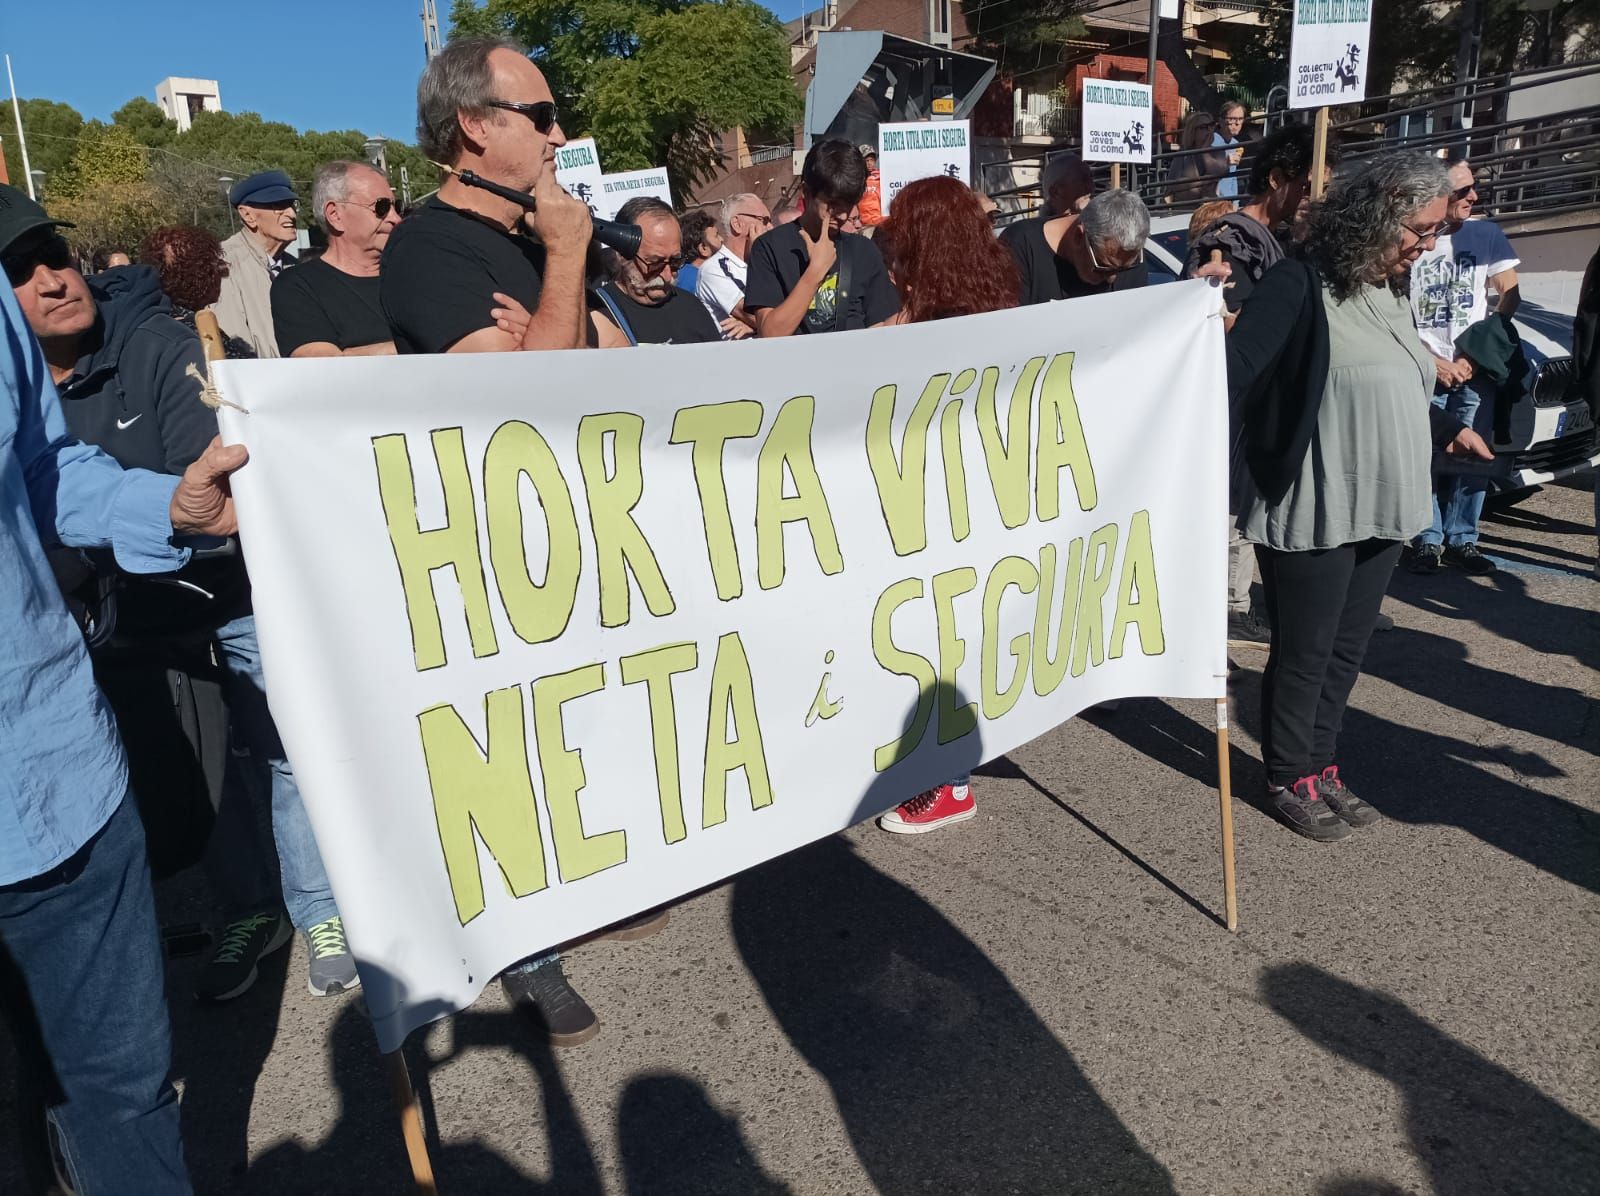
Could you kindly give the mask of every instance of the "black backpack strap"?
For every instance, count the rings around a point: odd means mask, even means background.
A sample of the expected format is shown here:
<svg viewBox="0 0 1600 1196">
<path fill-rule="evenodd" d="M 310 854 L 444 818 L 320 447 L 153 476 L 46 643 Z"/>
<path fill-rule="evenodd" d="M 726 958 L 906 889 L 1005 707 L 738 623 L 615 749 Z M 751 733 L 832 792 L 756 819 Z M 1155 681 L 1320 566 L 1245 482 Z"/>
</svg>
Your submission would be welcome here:
<svg viewBox="0 0 1600 1196">
<path fill-rule="evenodd" d="M 855 238 L 853 234 L 842 234 L 839 239 L 837 250 L 838 259 L 837 264 L 836 304 L 834 320 L 834 331 L 845 330 L 847 320 L 852 278 L 851 264 L 853 255 L 850 250 Z"/>
</svg>

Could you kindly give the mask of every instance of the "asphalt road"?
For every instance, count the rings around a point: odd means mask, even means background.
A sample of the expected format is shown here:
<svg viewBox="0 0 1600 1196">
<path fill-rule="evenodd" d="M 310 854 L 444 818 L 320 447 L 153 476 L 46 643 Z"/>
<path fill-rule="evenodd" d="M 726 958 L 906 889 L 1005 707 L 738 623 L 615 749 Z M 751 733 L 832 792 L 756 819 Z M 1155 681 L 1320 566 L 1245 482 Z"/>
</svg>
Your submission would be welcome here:
<svg viewBox="0 0 1600 1196">
<path fill-rule="evenodd" d="M 1260 811 L 1257 701 L 1262 653 L 1238 653 L 1232 713 L 1241 932 L 1222 930 L 1214 743 L 1209 703 L 1144 700 L 1074 720 L 981 771 L 978 819 L 932 835 L 901 839 L 861 826 L 683 902 L 665 933 L 639 944 L 594 944 L 569 954 L 569 973 L 605 1023 L 591 1044 L 552 1054 L 490 988 L 472 1010 L 414 1036 L 408 1050 L 443 1193 L 1314 1193 L 1335 1196 L 1600 1193 L 1600 597 L 1589 489 L 1551 487 L 1485 523 L 1483 544 L 1504 566 L 1493 578 L 1396 576 L 1386 606 L 1399 628 L 1375 639 L 1344 726 L 1343 773 L 1386 817 L 1335 846 L 1297 839 Z M 299 946 L 279 955 L 250 995 L 224 1008 L 197 1008 L 187 997 L 191 958 L 172 962 L 171 980 L 189 1159 L 202 1192 L 404 1192 L 408 1174 L 381 1067 L 357 1000 L 309 998 Z M 0 1192 L 24 1191 L 10 1092 L 0 1083 Z M 180 882 L 161 894 L 168 918 L 192 915 L 193 894 Z"/>
</svg>

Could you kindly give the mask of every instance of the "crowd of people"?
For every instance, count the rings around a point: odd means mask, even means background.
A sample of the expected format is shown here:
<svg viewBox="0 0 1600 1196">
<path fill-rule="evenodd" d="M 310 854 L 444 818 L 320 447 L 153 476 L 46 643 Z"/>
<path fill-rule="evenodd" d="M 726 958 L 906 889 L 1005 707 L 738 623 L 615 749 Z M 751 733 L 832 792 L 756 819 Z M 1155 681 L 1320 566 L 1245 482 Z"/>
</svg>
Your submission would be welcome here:
<svg viewBox="0 0 1600 1196">
<path fill-rule="evenodd" d="M 426 156 L 451 168 L 440 189 L 403 217 L 385 175 L 362 162 L 332 162 L 317 172 L 309 205 L 328 247 L 311 261 L 294 257 L 299 196 L 283 173 L 267 170 L 232 186 L 240 230 L 224 242 L 194 226 L 156 229 L 129 260 L 83 276 L 55 218 L 12 188 L 0 187 L 0 255 L 7 273 L 0 424 L 5 521 L 0 541 L 0 681 L 0 941 L 19 967 L 41 1031 L 24 1061 L 58 1081 L 50 1119 L 78 1190 L 186 1191 L 147 851 L 169 871 L 201 860 L 218 914 L 215 949 L 197 972 L 196 997 L 224 1003 L 250 988 L 262 957 L 303 935 L 312 994 L 348 992 L 361 982 L 292 772 L 272 722 L 227 480 L 245 454 L 221 446 L 201 392 L 205 362 L 194 314 L 215 313 L 230 357 L 312 357 L 587 349 L 806 336 L 936 320 L 1145 286 L 1150 212 L 1133 191 L 1101 190 L 1077 158 L 1053 158 L 1041 180 L 1043 211 L 996 232 L 984 198 L 948 176 L 909 183 L 881 213 L 872 148 L 821 139 L 805 156 L 797 202 L 774 216 L 759 196 L 741 193 L 685 218 L 651 197 L 631 200 L 617 216 L 642 234 L 630 256 L 596 254 L 588 207 L 558 186 L 552 155 L 566 140 L 544 74 L 511 44 L 462 38 L 429 62 L 418 89 L 419 140 Z M 1222 205 L 1197 221 L 1185 274 L 1224 284 L 1232 430 L 1229 639 L 1267 646 L 1261 727 L 1270 800 L 1290 829 L 1323 842 L 1378 818 L 1341 778 L 1337 733 L 1395 562 L 1413 540 L 1412 569 L 1492 569 L 1475 545 L 1483 476 L 1447 465 L 1488 456 L 1496 387 L 1516 384 L 1505 328 L 1517 302 L 1516 259 L 1498 228 L 1469 218 L 1475 197 L 1470 165 L 1405 150 L 1382 153 L 1338 179 L 1324 202 L 1313 203 L 1311 134 L 1291 126 L 1242 151 L 1243 108 L 1231 105 L 1183 134 L 1218 160 L 1194 175 Z M 223 765 L 176 776 L 171 758 L 140 761 L 140 721 L 174 672 L 216 685 Z M 507 968 L 501 985 L 561 1046 L 586 1041 L 600 1024 L 551 951 Z M 971 778 L 959 775 L 883 815 L 889 833 L 928 833 L 974 816 Z M 215 814 L 203 843 L 163 855 L 162 784 L 200 790 Z M 669 914 L 654 910 L 603 933 L 627 941 L 662 931 Z M 534 197 L 533 209 L 461 181 L 464 170 Z M 1251 604 L 1256 566 L 1264 599 Z"/>
</svg>

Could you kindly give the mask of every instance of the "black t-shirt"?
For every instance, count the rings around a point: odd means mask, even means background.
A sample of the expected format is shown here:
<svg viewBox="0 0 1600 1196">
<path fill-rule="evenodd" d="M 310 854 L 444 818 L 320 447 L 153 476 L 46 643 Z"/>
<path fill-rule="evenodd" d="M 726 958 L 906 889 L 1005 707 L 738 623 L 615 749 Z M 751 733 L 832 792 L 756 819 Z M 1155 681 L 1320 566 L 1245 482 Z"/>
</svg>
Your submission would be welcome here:
<svg viewBox="0 0 1600 1196">
<path fill-rule="evenodd" d="M 318 258 L 298 264 L 280 273 L 272 284 L 270 295 L 274 328 L 280 355 L 289 358 L 297 348 L 313 343 L 331 343 L 342 350 L 384 342 L 392 339 L 381 304 L 379 276 L 353 276 Z"/>
<path fill-rule="evenodd" d="M 838 236 L 837 253 L 841 262 L 850 254 L 850 275 L 846 314 L 842 323 L 836 320 L 838 266 L 823 280 L 795 332 L 806 333 L 868 328 L 892 316 L 899 308 L 899 300 L 885 269 L 880 251 L 869 239 L 851 233 Z M 750 251 L 744 301 L 747 312 L 776 307 L 795 289 L 809 261 L 797 220 L 770 230 L 755 241 Z"/>
<path fill-rule="evenodd" d="M 1047 218 L 1041 217 L 1013 223 L 1000 233 L 1000 240 L 1010 249 L 1018 264 L 1022 279 L 1021 304 L 1027 305 L 1108 292 L 1134 289 L 1145 285 L 1148 278 L 1147 266 L 1142 262 L 1131 269 L 1119 272 L 1114 283 L 1085 283 L 1069 261 L 1060 257 L 1050 248 L 1043 231 Z"/>
<path fill-rule="evenodd" d="M 657 306 L 640 303 L 628 296 L 614 283 L 607 283 L 603 289 L 607 297 L 616 304 L 639 344 L 674 344 L 720 342 L 720 329 L 703 303 L 695 296 L 673 287 L 668 288 L 666 300 Z"/>
<path fill-rule="evenodd" d="M 542 286 L 545 249 L 526 235 L 510 233 L 473 212 L 451 206 L 434 195 L 396 227 L 385 250 L 380 275 L 382 304 L 398 353 L 441 353 L 471 333 L 494 325 L 490 315 L 496 291 L 510 295 L 531 313 L 536 310 Z"/>
</svg>

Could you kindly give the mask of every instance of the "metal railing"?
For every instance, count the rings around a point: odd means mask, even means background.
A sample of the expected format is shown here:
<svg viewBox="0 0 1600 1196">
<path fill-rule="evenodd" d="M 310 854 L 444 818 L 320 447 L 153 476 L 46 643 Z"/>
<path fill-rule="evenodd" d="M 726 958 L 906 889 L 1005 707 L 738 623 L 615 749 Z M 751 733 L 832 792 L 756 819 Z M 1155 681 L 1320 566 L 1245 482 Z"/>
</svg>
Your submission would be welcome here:
<svg viewBox="0 0 1600 1196">
<path fill-rule="evenodd" d="M 1600 61 L 1524 72 L 1369 99 L 1351 107 L 1355 113 L 1330 122 L 1330 135 L 1347 166 L 1380 151 L 1402 146 L 1433 151 L 1465 151 L 1479 177 L 1480 210 L 1503 223 L 1594 212 L 1600 220 Z M 1189 151 L 1159 151 L 1149 165 L 1124 165 L 1123 185 L 1140 193 L 1156 212 L 1191 211 L 1211 197 L 1186 194 L 1195 188 L 1193 178 L 1173 177 L 1182 162 L 1217 151 L 1205 148 Z M 1595 102 L 1533 117 L 1511 117 L 1510 97 L 1542 87 L 1592 79 Z M 992 180 L 1040 170 L 1048 153 L 1078 149 L 1074 136 L 1042 150 L 983 165 L 983 178 Z M 990 189 L 1012 218 L 1035 211 L 1041 199 L 1036 183 Z M 1311 120 L 1311 110 L 1288 113 L 1288 120 Z M 1096 164 L 1097 181 L 1107 182 L 1110 168 Z M 1473 121 L 1468 128 L 1459 123 L 1464 104 Z M 1246 190 L 1249 158 L 1248 146 L 1240 191 Z"/>
</svg>

